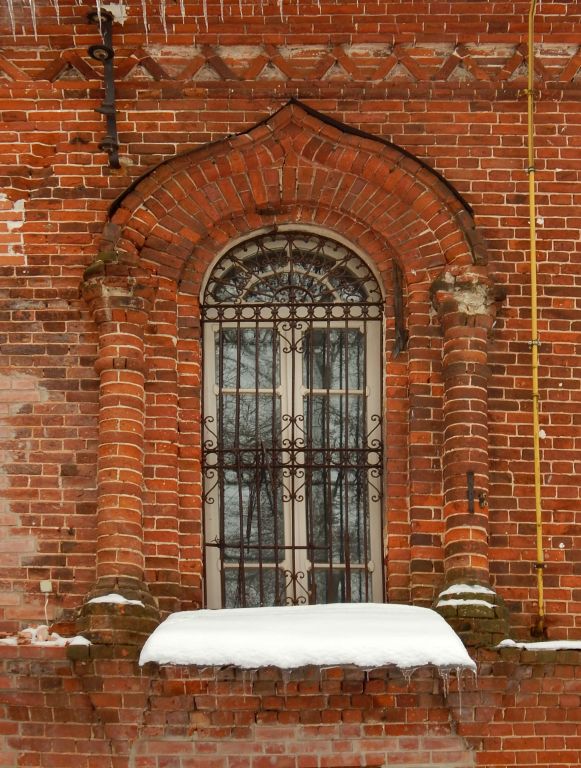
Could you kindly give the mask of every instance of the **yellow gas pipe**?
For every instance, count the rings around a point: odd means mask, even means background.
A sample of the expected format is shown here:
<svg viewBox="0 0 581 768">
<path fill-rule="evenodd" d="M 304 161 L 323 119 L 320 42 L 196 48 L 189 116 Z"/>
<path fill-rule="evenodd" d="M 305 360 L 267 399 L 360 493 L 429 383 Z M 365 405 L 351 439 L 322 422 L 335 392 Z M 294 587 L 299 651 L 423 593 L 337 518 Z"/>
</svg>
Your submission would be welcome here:
<svg viewBox="0 0 581 768">
<path fill-rule="evenodd" d="M 543 546 L 543 533 L 541 484 L 539 417 L 539 389 L 538 377 L 540 343 L 538 335 L 537 280 L 535 166 L 534 127 L 534 26 L 537 0 L 531 0 L 528 21 L 528 85 L 527 89 L 528 123 L 528 163 L 530 242 L 531 310 L 531 326 L 532 384 L 533 424 L 534 478 L 536 527 L 536 567 L 538 592 L 538 617 L 533 629 L 534 635 L 541 636 L 545 634 L 544 573 L 545 564 Z"/>
</svg>

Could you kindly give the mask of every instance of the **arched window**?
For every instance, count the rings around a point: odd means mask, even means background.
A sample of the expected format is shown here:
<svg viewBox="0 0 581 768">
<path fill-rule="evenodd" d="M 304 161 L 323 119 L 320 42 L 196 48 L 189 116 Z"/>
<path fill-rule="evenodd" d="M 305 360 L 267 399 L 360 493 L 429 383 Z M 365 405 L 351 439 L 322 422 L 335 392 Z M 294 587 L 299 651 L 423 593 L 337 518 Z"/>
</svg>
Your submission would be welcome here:
<svg viewBox="0 0 581 768">
<path fill-rule="evenodd" d="M 383 600 L 381 502 L 382 450 L 382 295 L 374 275 L 359 256 L 344 245 L 316 234 L 293 230 L 255 236 L 232 248 L 217 262 L 208 280 L 203 303 L 205 381 L 203 462 L 204 478 L 206 587 L 208 607 L 235 607 L 308 603 L 377 601 Z"/>
</svg>

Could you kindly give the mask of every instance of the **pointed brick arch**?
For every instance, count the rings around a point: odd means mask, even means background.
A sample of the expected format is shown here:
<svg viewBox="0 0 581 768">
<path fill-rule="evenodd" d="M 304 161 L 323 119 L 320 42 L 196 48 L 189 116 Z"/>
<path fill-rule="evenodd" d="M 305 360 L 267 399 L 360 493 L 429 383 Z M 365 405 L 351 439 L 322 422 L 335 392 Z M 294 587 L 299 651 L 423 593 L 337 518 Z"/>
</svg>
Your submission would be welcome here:
<svg viewBox="0 0 581 768">
<path fill-rule="evenodd" d="M 405 150 L 333 121 L 294 101 L 249 131 L 172 157 L 135 182 L 112 206 L 99 259 L 86 271 L 83 289 L 99 326 L 100 348 L 97 366 L 101 379 L 97 574 L 94 597 L 119 589 L 142 602 L 151 625 L 158 604 L 162 613 L 180 607 L 198 607 L 203 603 L 201 435 L 201 353 L 199 300 L 208 269 L 234 241 L 275 226 L 312 229 L 344 241 L 368 260 L 383 284 L 388 307 L 393 299 L 393 261 L 398 261 L 406 282 L 409 347 L 397 360 L 391 356 L 395 339 L 393 311 L 386 312 L 386 421 L 389 434 L 386 518 L 390 536 L 387 579 L 389 600 L 430 604 L 443 584 L 466 581 L 488 584 L 488 527 L 487 338 L 494 317 L 496 294 L 488 273 L 485 244 L 476 231 L 470 208 L 443 178 Z M 482 505 L 466 514 L 466 472 L 473 472 Z M 83 611 L 90 636 L 98 640 L 104 619 L 88 602 Z M 121 619 L 114 617 L 107 632 L 124 631 Z M 153 538 L 156 527 L 164 531 L 162 546 Z M 123 429 L 131 430 L 131 441 L 117 440 Z M 127 499 L 128 480 L 136 491 Z"/>
<path fill-rule="evenodd" d="M 200 291 L 197 281 L 208 266 L 208 260 L 232 230 L 232 221 L 247 222 L 246 230 L 290 222 L 316 225 L 333 230 L 352 241 L 368 240 L 369 255 L 380 269 L 387 247 L 408 275 L 428 272 L 434 279 L 447 265 L 462 266 L 486 263 L 486 248 L 476 232 L 470 209 L 448 183 L 426 165 L 399 147 L 325 118 L 294 101 L 247 132 L 179 155 L 165 162 L 143 177 L 113 205 L 108 233 L 109 243 L 131 260 L 136 260 L 178 283 L 185 277 L 192 292 Z"/>
</svg>

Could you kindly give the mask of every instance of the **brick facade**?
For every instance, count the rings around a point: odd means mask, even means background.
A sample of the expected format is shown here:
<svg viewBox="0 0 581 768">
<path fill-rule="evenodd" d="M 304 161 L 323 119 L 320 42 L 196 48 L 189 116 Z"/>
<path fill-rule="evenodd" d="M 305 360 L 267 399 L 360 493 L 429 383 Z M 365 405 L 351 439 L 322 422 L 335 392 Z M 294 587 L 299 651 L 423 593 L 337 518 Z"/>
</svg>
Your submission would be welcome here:
<svg viewBox="0 0 581 768">
<path fill-rule="evenodd" d="M 14 0 L 15 37 L 5 7 L 0 10 L 0 438 L 0 630 L 10 632 L 48 620 L 104 643 L 113 657 L 71 661 L 59 649 L 0 649 L 6 660 L 6 724 L 0 732 L 0 766 L 40 765 L 97 764 L 102 749 L 115 767 L 261 766 L 271 747 L 226 763 L 221 738 L 247 744 L 301 743 L 320 743 L 314 713 L 340 712 L 328 725 L 346 752 L 336 759 L 314 745 L 318 763 L 288 745 L 277 767 L 390 765 L 387 754 L 419 755 L 411 765 L 579 765 L 575 731 L 579 667 L 574 651 L 528 657 L 526 652 L 480 650 L 480 680 L 468 685 L 461 714 L 442 695 L 436 675 L 422 670 L 419 681 L 392 689 L 392 673 L 338 672 L 337 685 L 315 670 L 279 695 L 283 677 L 239 679 L 236 672 L 138 671 L 106 646 L 113 641 L 129 652 L 167 612 L 203 605 L 200 292 L 208 269 L 229 244 L 264 227 L 293 226 L 324 232 L 356 247 L 375 270 L 386 296 L 385 357 L 385 585 L 388 600 L 430 606 L 447 585 L 468 580 L 495 590 L 483 617 L 457 611 L 449 619 L 469 642 L 492 644 L 506 631 L 517 640 L 530 640 L 538 612 L 535 567 L 526 124 L 527 2 L 405 2 L 293 4 L 265 3 L 263 16 L 247 2 L 208 3 L 208 27 L 200 3 L 168 5 L 166 35 L 155 3 L 147 1 L 149 32 L 145 36 L 139 2 L 125 2 L 127 20 L 113 25 L 121 168 L 113 169 L 98 146 L 104 137 L 102 65 L 87 55 L 87 47 L 100 41 L 99 29 L 85 20 L 90 6 L 60 0 L 60 22 L 51 3 L 37 0 L 38 22 L 35 40 L 28 5 Z M 574 2 L 542 3 L 536 19 L 535 75 L 538 211 L 541 449 L 547 624 L 550 639 L 581 640 L 580 426 L 581 422 L 581 272 L 579 158 L 581 74 L 580 11 Z M 394 356 L 393 262 L 403 271 L 407 347 Z M 114 612 L 87 602 L 87 598 L 118 589 L 145 602 L 145 611 Z M 207 696 L 208 686 L 234 698 L 227 704 L 189 703 L 178 696 Z M 64 743 L 41 761 L 42 739 L 78 739 L 78 750 Z M 466 471 L 475 471 L 475 512 L 467 511 Z M 107 736 L 110 713 L 128 732 Z M 40 580 L 53 583 L 45 605 Z M 20 676 L 33 668 L 35 683 Z M 108 703 L 90 693 L 106 691 Z"/>
<path fill-rule="evenodd" d="M 133 662 L 123 658 L 67 660 L 62 649 L 0 648 L 2 705 L 7 719 L 0 735 L 0 757 L 3 768 L 26 766 L 127 766 L 143 768 L 354 768 L 402 765 L 418 768 L 471 768 L 475 766 L 574 767 L 581 761 L 579 651 L 536 652 L 507 649 L 500 652 L 480 651 L 477 655 L 479 673 L 477 681 L 465 674 L 460 695 L 453 676 L 449 691 L 434 669 L 417 670 L 409 680 L 395 669 L 364 670 L 350 667 L 307 668 L 289 673 L 271 667 L 253 672 L 228 668 L 145 667 L 141 673 Z"/>
</svg>

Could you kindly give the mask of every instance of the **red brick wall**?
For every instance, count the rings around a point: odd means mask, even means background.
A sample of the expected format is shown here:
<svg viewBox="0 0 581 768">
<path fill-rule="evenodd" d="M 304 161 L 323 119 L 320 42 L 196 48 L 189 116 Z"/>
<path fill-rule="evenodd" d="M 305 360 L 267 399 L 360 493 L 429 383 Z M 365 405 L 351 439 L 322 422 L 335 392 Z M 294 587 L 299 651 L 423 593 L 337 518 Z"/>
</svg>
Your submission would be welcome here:
<svg viewBox="0 0 581 768">
<path fill-rule="evenodd" d="M 415 671 L 408 682 L 398 670 L 388 668 L 368 671 L 354 668 L 303 669 L 287 673 L 270 668 L 254 672 L 224 668 L 137 668 L 134 662 L 122 659 L 67 661 L 63 649 L 0 647 L 0 765 L 4 767 L 80 768 L 268 768 L 367 768 L 396 765 L 450 768 L 507 766 L 576 768 L 581 761 L 579 652 L 565 651 L 536 653 L 514 649 L 480 652 L 478 680 L 465 675 L 459 697 L 454 676 L 447 694 L 437 672 L 431 668 Z"/>
<path fill-rule="evenodd" d="M 492 582 L 511 608 L 513 635 L 527 637 L 536 611 L 534 514 L 532 467 L 526 145 L 525 55 L 527 3 L 394 3 L 313 5 L 284 3 L 288 18 L 281 23 L 276 4 L 269 4 L 264 18 L 252 13 L 246 2 L 241 23 L 237 3 L 226 2 L 225 22 L 212 2 L 208 32 L 200 18 L 201 8 L 187 2 L 188 22 L 183 24 L 172 5 L 167 41 L 154 8 L 150 8 L 151 33 L 145 40 L 138 3 L 129 3 L 127 23 L 114 26 L 122 168 L 112 171 L 97 146 L 106 131 L 103 118 L 93 111 L 102 101 L 101 66 L 86 56 L 86 46 L 99 41 L 96 29 L 85 23 L 86 7 L 62 0 L 60 25 L 50 4 L 39 3 L 38 41 L 33 38 L 28 9 L 16 2 L 17 36 L 13 39 L 3 7 L 0 65 L 1 144 L 0 257 L 0 429 L 2 434 L 0 620 L 5 631 L 45 619 L 39 580 L 51 579 L 54 589 L 48 600 L 48 618 L 68 616 L 94 584 L 97 418 L 97 329 L 78 290 L 83 270 L 94 260 L 109 205 L 139 174 L 180 151 L 249 128 L 295 97 L 337 120 L 395 142 L 440 172 L 474 210 L 476 224 L 486 239 L 492 273 L 508 293 L 497 317 L 490 348 L 489 421 L 490 447 L 490 549 Z M 542 469 L 549 635 L 578 638 L 581 566 L 579 526 L 580 326 L 579 152 L 581 59 L 577 50 L 580 13 L 575 3 L 543 3 L 539 13 L 536 61 L 540 287 Z M 165 610 L 200 603 L 200 480 L 186 468 L 177 478 L 177 406 L 196 415 L 196 402 L 188 399 L 189 387 L 198 385 L 195 338 L 181 334 L 182 363 L 175 360 L 175 287 L 163 283 L 146 332 L 151 378 L 147 388 L 145 528 L 146 577 Z M 388 588 L 393 599 L 411 599 L 410 560 L 426 567 L 425 591 L 415 585 L 427 602 L 442 581 L 442 534 L 440 329 L 429 317 L 415 345 L 425 351 L 426 363 L 411 369 L 405 356 L 389 364 L 386 390 L 402 446 L 413 442 L 420 469 L 407 476 L 411 457 L 392 450 L 388 472 Z M 421 427 L 408 432 L 408 383 L 429 388 Z M 182 455 L 196 456 L 194 430 L 181 438 Z"/>
</svg>

